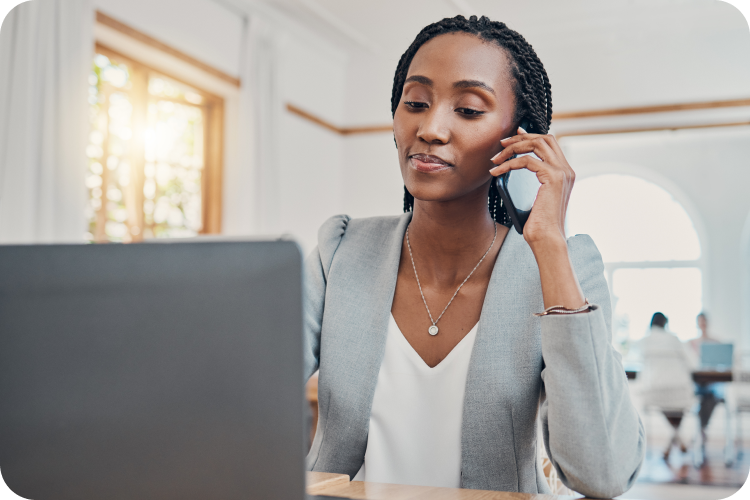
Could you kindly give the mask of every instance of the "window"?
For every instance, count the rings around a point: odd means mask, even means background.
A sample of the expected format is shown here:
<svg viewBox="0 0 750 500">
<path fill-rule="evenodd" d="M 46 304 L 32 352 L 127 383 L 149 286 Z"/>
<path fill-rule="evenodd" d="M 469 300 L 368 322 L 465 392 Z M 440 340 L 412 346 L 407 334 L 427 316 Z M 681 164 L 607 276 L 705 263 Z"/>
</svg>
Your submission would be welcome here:
<svg viewBox="0 0 750 500">
<path fill-rule="evenodd" d="M 223 111 L 222 99 L 183 83 L 97 44 L 90 81 L 89 94 L 91 131 L 87 151 L 89 166 L 86 181 L 89 197 L 86 213 L 89 223 L 87 240 L 97 242 L 133 242 L 147 238 L 184 237 L 205 233 L 218 233 L 221 228 L 221 142 Z"/>
<path fill-rule="evenodd" d="M 568 209 L 568 235 L 586 233 L 592 237 L 602 254 L 613 303 L 613 328 L 614 340 L 625 352 L 629 343 L 644 336 L 654 312 L 663 312 L 669 319 L 669 327 L 682 341 L 694 337 L 696 333 L 695 318 L 702 308 L 701 246 L 697 233 L 687 212 L 668 192 L 655 184 L 634 176 L 609 174 L 591 177 L 577 182 Z"/>
</svg>

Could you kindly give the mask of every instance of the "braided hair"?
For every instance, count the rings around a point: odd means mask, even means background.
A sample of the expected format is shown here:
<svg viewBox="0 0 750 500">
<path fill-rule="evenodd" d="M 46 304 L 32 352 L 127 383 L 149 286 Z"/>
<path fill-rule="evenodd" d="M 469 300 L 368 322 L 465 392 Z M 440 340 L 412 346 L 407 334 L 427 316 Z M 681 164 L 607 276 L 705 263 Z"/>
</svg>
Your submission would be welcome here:
<svg viewBox="0 0 750 500">
<path fill-rule="evenodd" d="M 492 21 L 485 16 L 479 18 L 472 16 L 468 19 L 461 15 L 451 18 L 447 18 L 427 26 L 420 32 L 401 58 L 397 66 L 394 78 L 391 101 L 392 112 L 394 116 L 400 102 L 404 84 L 410 64 L 419 48 L 426 42 L 439 35 L 456 32 L 470 33 L 486 41 L 495 43 L 506 51 L 510 64 L 510 69 L 514 84 L 513 88 L 516 104 L 514 116 L 514 123 L 525 122 L 529 125 L 526 132 L 544 134 L 548 132 L 552 116 L 551 86 L 546 71 L 531 45 L 518 33 L 500 22 Z M 488 204 L 491 215 L 495 221 L 509 227 L 511 222 L 494 182 L 491 182 L 488 197 Z M 413 211 L 414 198 L 404 186 L 404 212 Z"/>
</svg>

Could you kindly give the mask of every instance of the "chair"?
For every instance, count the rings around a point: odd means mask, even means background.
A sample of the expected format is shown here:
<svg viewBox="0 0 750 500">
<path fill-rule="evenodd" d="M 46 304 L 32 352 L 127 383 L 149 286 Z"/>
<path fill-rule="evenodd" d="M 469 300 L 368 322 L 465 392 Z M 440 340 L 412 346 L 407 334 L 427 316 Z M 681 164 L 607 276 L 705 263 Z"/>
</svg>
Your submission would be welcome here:
<svg viewBox="0 0 750 500">
<path fill-rule="evenodd" d="M 736 459 L 739 460 L 743 457 L 743 452 L 742 413 L 750 413 L 750 351 L 740 351 L 736 357 L 733 369 L 733 380 L 730 386 L 730 394 L 735 417 L 735 437 L 734 441 L 736 452 Z"/>
<path fill-rule="evenodd" d="M 577 495 L 574 491 L 566 487 L 562 482 L 547 453 L 544 445 L 542 427 L 540 418 L 537 421 L 537 455 L 540 457 L 541 465 L 545 479 L 553 495 Z"/>
<path fill-rule="evenodd" d="M 560 479 L 551 461 L 547 455 L 545 447 L 539 439 L 540 449 L 540 453 L 542 461 L 542 467 L 547 483 L 550 488 L 553 495 L 575 495 L 575 492 L 564 485 Z"/>
<path fill-rule="evenodd" d="M 643 368 L 639 374 L 640 384 L 640 393 L 643 400 L 644 411 L 652 409 L 657 410 L 663 414 L 673 428 L 673 434 L 664 453 L 664 459 L 668 458 L 673 445 L 678 445 L 684 453 L 687 449 L 687 445 L 683 442 L 678 432 L 684 415 L 689 412 L 695 403 L 694 391 L 688 363 L 682 346 L 679 340 L 671 334 L 660 333 L 652 333 L 649 337 L 645 338 L 641 346 L 643 361 Z"/>
<path fill-rule="evenodd" d="M 305 388 L 305 396 L 309 406 L 308 420 L 310 424 L 310 434 L 309 438 L 308 449 L 311 447 L 314 439 L 317 427 L 319 413 L 318 398 L 318 380 L 319 372 L 316 371 L 307 382 Z"/>
<path fill-rule="evenodd" d="M 724 461 L 726 466 L 730 467 L 734 464 L 735 456 L 733 448 L 733 441 L 731 435 L 731 410 L 726 398 L 716 398 L 716 406 L 723 404 L 725 409 L 725 434 Z M 695 409 L 697 428 L 693 457 L 693 463 L 696 468 L 700 468 L 705 463 L 705 429 L 702 424 L 699 414 L 699 408 Z M 749 405 L 746 411 L 750 411 Z M 738 423 L 739 426 L 739 419 L 737 419 Z"/>
</svg>

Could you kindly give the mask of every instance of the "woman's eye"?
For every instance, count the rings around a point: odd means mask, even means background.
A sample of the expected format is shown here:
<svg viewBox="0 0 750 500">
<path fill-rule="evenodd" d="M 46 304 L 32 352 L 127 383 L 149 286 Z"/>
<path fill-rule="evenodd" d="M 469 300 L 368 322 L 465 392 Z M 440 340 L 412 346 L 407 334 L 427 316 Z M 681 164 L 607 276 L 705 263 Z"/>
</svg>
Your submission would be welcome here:
<svg viewBox="0 0 750 500">
<path fill-rule="evenodd" d="M 484 114 L 484 113 L 485 112 L 465 107 L 463 108 L 457 108 L 456 111 L 462 114 L 469 116 L 474 116 Z"/>
<path fill-rule="evenodd" d="M 423 109 L 428 107 L 427 103 L 415 101 L 404 101 L 404 103 L 408 108 L 415 109 Z"/>
</svg>

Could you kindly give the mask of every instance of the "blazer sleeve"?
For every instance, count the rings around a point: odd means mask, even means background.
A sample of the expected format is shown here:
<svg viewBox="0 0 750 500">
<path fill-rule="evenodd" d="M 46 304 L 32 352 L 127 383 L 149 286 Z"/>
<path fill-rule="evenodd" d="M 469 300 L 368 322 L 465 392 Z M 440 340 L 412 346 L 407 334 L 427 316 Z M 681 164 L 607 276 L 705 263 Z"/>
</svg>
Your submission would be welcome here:
<svg viewBox="0 0 750 500">
<path fill-rule="evenodd" d="M 595 307 L 587 313 L 568 315 L 549 315 L 541 318 L 542 353 L 544 365 L 541 376 L 543 383 L 541 414 L 542 432 L 547 453 L 561 480 L 566 486 L 589 497 L 612 498 L 625 492 L 633 485 L 642 464 L 645 452 L 645 431 L 639 416 L 630 399 L 627 380 L 620 357 L 611 344 L 611 305 L 601 257 L 592 239 L 585 234 L 568 239 L 569 254 L 584 294 Z"/>
<path fill-rule="evenodd" d="M 330 218 L 321 226 L 318 232 L 318 245 L 305 260 L 304 267 L 304 370 L 304 381 L 308 380 L 318 368 L 320 356 L 321 334 L 325 304 L 326 289 L 329 273 L 335 253 L 345 233 L 350 217 L 346 215 L 338 215 Z"/>
</svg>

